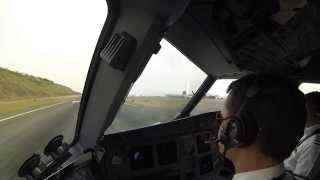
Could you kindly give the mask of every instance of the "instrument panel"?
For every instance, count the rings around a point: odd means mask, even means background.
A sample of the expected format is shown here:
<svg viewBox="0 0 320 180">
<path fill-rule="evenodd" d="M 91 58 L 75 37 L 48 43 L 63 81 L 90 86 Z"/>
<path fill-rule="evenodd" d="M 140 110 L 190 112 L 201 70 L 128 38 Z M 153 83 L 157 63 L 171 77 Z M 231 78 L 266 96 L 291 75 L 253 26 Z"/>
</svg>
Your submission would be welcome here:
<svg viewBox="0 0 320 180">
<path fill-rule="evenodd" d="M 103 146 L 105 150 L 105 154 L 102 161 L 105 167 L 105 173 L 106 179 L 119 180 L 139 180 L 143 179 L 160 180 L 174 180 L 213 179 L 221 170 L 221 156 L 218 150 L 217 144 L 209 144 L 205 142 L 217 135 L 218 125 L 216 118 L 221 114 L 218 112 L 212 112 L 176 120 L 166 123 L 134 130 L 112 134 L 105 135 L 99 144 Z"/>
</svg>

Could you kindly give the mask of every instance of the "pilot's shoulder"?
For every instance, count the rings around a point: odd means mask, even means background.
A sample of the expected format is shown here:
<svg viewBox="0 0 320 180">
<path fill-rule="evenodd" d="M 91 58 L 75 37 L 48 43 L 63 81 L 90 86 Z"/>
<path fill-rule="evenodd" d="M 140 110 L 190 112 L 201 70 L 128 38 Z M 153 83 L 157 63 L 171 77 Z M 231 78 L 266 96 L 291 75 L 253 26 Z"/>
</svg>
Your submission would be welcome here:
<svg viewBox="0 0 320 180">
<path fill-rule="evenodd" d="M 302 144 L 302 149 L 308 150 L 307 149 L 314 151 L 314 150 L 316 151 L 320 151 L 320 134 L 318 135 L 316 135 L 311 137 Z"/>
<path fill-rule="evenodd" d="M 320 146 L 320 134 L 316 134 L 318 135 L 314 136 L 313 140 L 313 144 L 316 146 Z"/>
<path fill-rule="evenodd" d="M 320 151 L 320 133 L 319 135 L 315 135 L 311 137 L 310 137 L 297 147 L 297 151 L 301 153 L 305 153 L 306 151 L 315 150 Z"/>
</svg>

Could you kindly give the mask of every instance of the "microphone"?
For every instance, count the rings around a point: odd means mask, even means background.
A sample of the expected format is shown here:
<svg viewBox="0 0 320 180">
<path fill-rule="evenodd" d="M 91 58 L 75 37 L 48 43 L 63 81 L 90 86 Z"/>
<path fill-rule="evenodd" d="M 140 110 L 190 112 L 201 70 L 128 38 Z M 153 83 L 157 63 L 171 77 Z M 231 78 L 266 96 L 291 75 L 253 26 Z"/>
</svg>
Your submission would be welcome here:
<svg viewBox="0 0 320 180">
<path fill-rule="evenodd" d="M 206 144 L 212 144 L 222 142 L 220 141 L 222 140 L 217 137 L 212 137 L 207 140 L 203 142 Z"/>
<path fill-rule="evenodd" d="M 223 159 L 223 163 L 224 165 L 221 171 L 220 172 L 220 177 L 224 177 L 226 179 L 231 179 L 229 180 L 233 179 L 233 177 L 235 174 L 235 167 L 232 161 L 229 159 L 225 157 Z"/>
</svg>

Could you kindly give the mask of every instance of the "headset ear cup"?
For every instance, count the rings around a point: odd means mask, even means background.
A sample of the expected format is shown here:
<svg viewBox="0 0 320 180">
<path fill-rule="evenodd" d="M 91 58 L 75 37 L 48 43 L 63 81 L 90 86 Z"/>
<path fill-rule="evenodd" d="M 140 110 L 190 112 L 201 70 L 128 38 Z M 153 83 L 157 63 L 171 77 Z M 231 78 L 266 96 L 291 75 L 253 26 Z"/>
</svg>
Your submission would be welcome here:
<svg viewBox="0 0 320 180">
<path fill-rule="evenodd" d="M 253 143 L 257 135 L 258 129 L 257 125 L 257 121 L 255 121 L 251 114 L 248 114 L 248 112 L 242 112 L 241 116 L 238 120 L 241 131 L 239 134 L 238 140 L 241 142 L 241 146 L 245 146 L 249 145 Z"/>
<path fill-rule="evenodd" d="M 242 123 L 244 126 L 244 131 L 245 133 L 242 140 L 244 146 L 245 145 L 249 145 L 253 143 L 256 138 L 258 131 L 258 123 L 254 118 L 252 113 L 246 112 L 244 112 L 243 111 L 241 120 L 243 121 Z"/>
<path fill-rule="evenodd" d="M 218 134 L 218 138 L 221 142 L 223 144 L 229 148 L 233 147 L 237 147 L 246 146 L 252 144 L 256 137 L 257 133 L 257 122 L 249 116 L 243 116 L 239 117 L 235 116 L 231 116 L 228 120 L 225 120 L 220 126 Z"/>
<path fill-rule="evenodd" d="M 234 147 L 238 147 L 241 142 L 240 140 L 239 142 L 239 137 L 242 136 L 242 128 L 240 124 L 239 123 L 239 119 L 236 117 L 231 117 L 223 122 L 222 122 L 221 126 L 220 126 L 218 135 L 219 139 L 222 143 L 223 144 L 229 148 Z"/>
<path fill-rule="evenodd" d="M 229 122 L 229 120 L 223 120 L 221 124 L 218 131 L 218 139 L 223 145 L 228 146 L 229 142 L 229 140 L 228 136 L 229 136 L 227 131 Z"/>
<path fill-rule="evenodd" d="M 244 131 L 242 123 L 240 118 L 239 118 L 235 116 L 230 121 L 228 129 L 229 133 L 228 131 L 231 146 L 233 147 L 237 147 L 241 146 L 242 142 L 243 135 Z"/>
<path fill-rule="evenodd" d="M 248 131 L 246 120 L 240 117 L 238 117 L 237 121 L 238 133 L 236 139 L 238 143 L 237 146 L 243 146 L 247 144 L 247 141 L 246 141 L 248 133 L 247 131 Z"/>
</svg>

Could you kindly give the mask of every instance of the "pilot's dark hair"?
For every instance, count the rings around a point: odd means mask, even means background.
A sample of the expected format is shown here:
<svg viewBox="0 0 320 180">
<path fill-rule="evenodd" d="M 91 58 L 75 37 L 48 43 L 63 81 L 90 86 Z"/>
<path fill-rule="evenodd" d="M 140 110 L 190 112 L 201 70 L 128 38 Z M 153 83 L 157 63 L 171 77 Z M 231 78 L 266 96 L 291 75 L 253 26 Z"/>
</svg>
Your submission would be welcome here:
<svg viewBox="0 0 320 180">
<path fill-rule="evenodd" d="M 249 74 L 231 83 L 227 91 L 229 93 L 228 100 L 226 104 L 226 108 L 230 115 L 236 115 L 242 107 L 242 105 L 247 98 L 247 91 L 254 86 L 258 89 L 258 93 L 247 104 L 245 108 L 247 113 L 250 113 L 250 117 L 254 119 L 257 122 L 258 132 L 256 137 L 254 143 L 262 153 L 276 161 L 281 162 L 291 155 L 291 153 L 299 141 L 303 134 L 306 121 L 306 112 L 304 95 L 298 88 L 298 84 L 294 81 L 279 75 L 269 74 Z"/>
<path fill-rule="evenodd" d="M 320 113 L 320 92 L 314 91 L 316 92 L 312 92 L 305 95 L 306 102 L 309 108 L 310 107 L 314 113 Z"/>
</svg>

